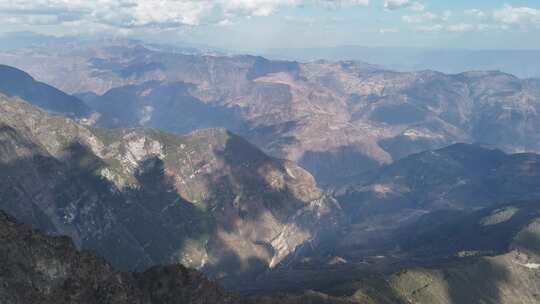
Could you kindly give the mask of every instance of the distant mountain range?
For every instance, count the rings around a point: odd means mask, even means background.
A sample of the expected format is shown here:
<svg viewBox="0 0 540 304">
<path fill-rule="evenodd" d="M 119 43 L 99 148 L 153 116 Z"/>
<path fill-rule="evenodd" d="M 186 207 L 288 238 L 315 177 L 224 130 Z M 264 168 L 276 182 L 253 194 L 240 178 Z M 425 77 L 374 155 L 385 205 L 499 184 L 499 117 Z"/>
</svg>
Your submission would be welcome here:
<svg viewBox="0 0 540 304">
<path fill-rule="evenodd" d="M 102 114 L 93 125 L 104 127 L 151 127 L 184 134 L 200 128 L 224 127 L 244 137 L 272 156 L 297 162 L 313 174 L 322 185 L 337 185 L 358 174 L 424 150 L 440 148 L 458 142 L 492 145 L 508 152 L 540 152 L 538 129 L 540 125 L 540 80 L 525 80 L 500 72 L 468 72 L 450 75 L 432 71 L 403 73 L 383 69 L 377 66 L 352 62 L 319 62 L 305 63 L 267 60 L 263 57 L 191 55 L 153 50 L 133 41 L 107 40 L 99 42 L 90 42 L 12 51 L 0 53 L 0 61 L 23 69 L 35 77 L 81 98 L 95 111 Z"/>
<path fill-rule="evenodd" d="M 373 47 L 350 45 L 314 48 L 300 48 L 262 49 L 247 51 L 229 50 L 211 46 L 189 43 L 176 42 L 172 44 L 154 43 L 145 43 L 141 41 L 131 40 L 135 43 L 140 43 L 150 48 L 157 50 L 187 54 L 212 54 L 216 55 L 252 53 L 272 59 L 305 62 L 322 60 L 337 61 L 352 61 L 367 62 L 379 65 L 389 69 L 407 72 L 421 70 L 434 70 L 450 74 L 456 74 L 466 71 L 499 71 L 515 75 L 521 78 L 540 78 L 540 66 L 537 62 L 540 50 L 532 49 L 468 49 L 446 48 L 398 47 Z M 14 32 L 0 33 L 0 50 L 11 50 L 38 46 L 82 43 L 98 39 L 95 37 L 62 36 L 58 37 L 31 32 Z"/>
<path fill-rule="evenodd" d="M 18 32 L 12 32 L 0 33 L 0 50 L 5 50 L 25 48 L 34 46 L 47 44 L 50 45 L 66 43 L 73 43 L 80 40 L 73 36 L 59 37 L 48 35 L 41 34 L 33 32 L 25 31 L 20 31 Z"/>
<path fill-rule="evenodd" d="M 265 50 L 257 52 L 269 58 L 283 60 L 309 61 L 324 60 L 340 61 L 349 60 L 367 62 L 380 65 L 390 69 L 401 71 L 428 70 L 434 70 L 451 74 L 456 74 L 466 71 L 499 71 L 512 74 L 522 78 L 540 78 L 540 66 L 536 60 L 540 55 L 540 50 L 498 49 L 455 49 L 449 48 L 443 49 L 404 47 L 373 47 L 351 46 L 337 46 L 339 47 L 317 48 L 280 49 Z"/>
</svg>

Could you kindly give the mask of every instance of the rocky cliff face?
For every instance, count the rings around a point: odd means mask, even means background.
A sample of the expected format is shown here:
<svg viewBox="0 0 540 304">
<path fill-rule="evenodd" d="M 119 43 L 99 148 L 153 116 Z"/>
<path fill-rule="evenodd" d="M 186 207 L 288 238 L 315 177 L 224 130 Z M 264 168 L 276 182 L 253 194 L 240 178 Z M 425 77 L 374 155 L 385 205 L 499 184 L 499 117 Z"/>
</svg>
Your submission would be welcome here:
<svg viewBox="0 0 540 304">
<path fill-rule="evenodd" d="M 378 67 L 351 62 L 325 62 L 299 63 L 267 60 L 259 57 L 245 56 L 228 57 L 188 55 L 150 50 L 134 42 L 107 41 L 80 45 L 5 52 L 0 54 L 0 62 L 11 64 L 26 70 L 36 77 L 70 93 L 82 94 L 87 102 L 103 114 L 97 125 L 121 127 L 153 127 L 176 132 L 188 132 L 201 127 L 226 127 L 247 138 L 271 155 L 297 162 L 310 171 L 324 184 L 336 184 L 357 174 L 423 150 L 438 148 L 457 142 L 478 142 L 496 146 L 508 152 L 539 151 L 537 132 L 539 126 L 540 82 L 536 80 L 523 80 L 500 72 L 472 72 L 450 75 L 429 71 L 402 73 L 385 70 Z"/>
<path fill-rule="evenodd" d="M 93 129 L 82 126 L 69 119 L 47 114 L 22 101 L 0 95 L 0 165 L 0 207 L 24 222 L 48 232 L 70 235 L 78 247 L 95 249 L 114 265 L 123 269 L 144 269 L 153 265 L 180 262 L 203 270 L 215 277 L 225 280 L 238 277 L 248 277 L 280 264 L 282 260 L 306 244 L 315 243 L 331 234 L 340 220 L 340 210 L 336 203 L 318 189 L 312 176 L 293 163 L 270 158 L 240 137 L 221 129 L 201 130 L 185 136 L 177 136 L 150 129 Z"/>
</svg>

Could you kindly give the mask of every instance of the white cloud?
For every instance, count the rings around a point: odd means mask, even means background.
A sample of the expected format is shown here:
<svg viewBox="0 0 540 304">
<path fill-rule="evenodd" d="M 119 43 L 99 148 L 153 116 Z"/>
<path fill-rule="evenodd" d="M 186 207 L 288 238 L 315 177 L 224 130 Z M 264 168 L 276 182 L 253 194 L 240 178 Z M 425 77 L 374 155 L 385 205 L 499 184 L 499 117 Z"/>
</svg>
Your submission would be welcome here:
<svg viewBox="0 0 540 304">
<path fill-rule="evenodd" d="M 35 25 L 47 25 L 56 24 L 59 22 L 57 16 L 43 15 L 27 15 L 23 16 L 9 16 L 1 20 L 5 24 L 9 24 L 16 25 L 20 24 Z"/>
<path fill-rule="evenodd" d="M 215 4 L 217 4 L 212 9 L 222 10 L 226 14 L 240 14 L 254 16 L 268 16 L 275 13 L 279 9 L 283 7 L 300 5 L 303 2 L 299 0 L 217 0 Z"/>
<path fill-rule="evenodd" d="M 423 4 L 417 1 L 405 0 L 385 0 L 384 3 L 384 8 L 390 10 L 395 10 L 404 8 L 408 8 L 414 11 L 415 11 L 419 12 L 424 11 L 425 7 Z"/>
<path fill-rule="evenodd" d="M 446 11 L 441 14 L 437 14 L 432 12 L 427 11 L 420 14 L 414 15 L 406 15 L 402 16 L 402 20 L 407 23 L 413 24 L 417 24 L 431 22 L 447 22 L 450 18 L 452 16 L 452 12 L 450 11 Z"/>
<path fill-rule="evenodd" d="M 457 32 L 459 33 L 476 31 L 478 30 L 477 26 L 476 26 L 472 24 L 465 23 L 461 23 L 457 24 L 447 25 L 446 30 L 450 32 Z"/>
<path fill-rule="evenodd" d="M 8 16 L 57 16 L 60 23 L 66 20 L 63 16 L 70 16 L 70 21 L 85 19 L 90 21 L 123 27 L 158 25 L 167 26 L 177 24 L 193 25 L 198 24 L 203 16 L 210 11 L 215 4 L 210 1 L 181 1 L 145 0 L 141 1 L 131 0 L 100 0 L 96 1 L 78 0 L 0 0 L 0 14 Z"/>
<path fill-rule="evenodd" d="M 424 26 L 418 26 L 414 28 L 416 31 L 423 32 L 442 32 L 459 33 L 476 32 L 480 32 L 490 30 L 504 30 L 509 29 L 504 25 L 485 24 L 483 23 L 479 24 L 463 23 L 458 23 L 456 24 L 436 24 Z"/>
<path fill-rule="evenodd" d="M 540 9 L 536 9 L 527 7 L 514 7 L 510 5 L 505 5 L 503 8 L 494 12 L 493 15 L 494 20 L 508 25 L 519 25 L 536 24 L 540 24 Z"/>
<path fill-rule="evenodd" d="M 433 24 L 435 25 L 422 26 L 416 27 L 415 30 L 422 32 L 438 32 L 444 29 L 444 27 L 440 24 Z"/>
<path fill-rule="evenodd" d="M 321 6 L 329 8 L 338 8 L 356 6 L 365 6 L 369 5 L 370 1 L 368 0 L 314 0 L 315 4 L 321 5 Z M 311 2 L 309 1 L 303 1 L 301 2 L 307 3 Z"/>
<path fill-rule="evenodd" d="M 412 29 L 422 32 L 445 32 L 458 33 L 509 30 L 516 26 L 520 27 L 533 26 L 540 28 L 540 9 L 525 7 L 515 7 L 510 5 L 506 5 L 501 8 L 491 11 L 476 9 L 468 9 L 463 11 L 463 17 L 473 17 L 466 19 L 461 23 L 451 23 L 450 21 L 453 14 L 451 11 L 446 11 L 441 14 L 437 14 L 426 11 L 420 14 L 412 15 L 406 15 L 402 17 L 403 21 L 414 25 Z"/>
<path fill-rule="evenodd" d="M 234 25 L 234 22 L 229 19 L 224 19 L 220 21 L 216 24 L 221 27 L 226 27 Z"/>
<path fill-rule="evenodd" d="M 194 26 L 204 23 L 223 25 L 231 22 L 234 17 L 269 16 L 284 8 L 308 5 L 329 8 L 336 8 L 352 6 L 365 6 L 369 4 L 369 0 L 94 0 L 0 0 L 0 23 L 15 22 L 26 25 L 35 20 L 44 20 L 49 23 L 80 22 L 111 26 L 119 28 L 148 27 L 167 28 L 183 26 Z"/>
<path fill-rule="evenodd" d="M 470 16 L 475 17 L 481 19 L 486 17 L 487 15 L 484 11 L 477 9 L 467 9 L 469 10 L 465 10 L 464 12 L 466 16 Z"/>
<path fill-rule="evenodd" d="M 411 1 L 407 0 L 386 0 L 384 3 L 384 7 L 391 10 L 403 8 L 409 6 L 411 3 Z"/>
<path fill-rule="evenodd" d="M 425 6 L 421 3 L 419 2 L 414 2 L 410 7 L 410 8 L 412 11 L 421 12 L 425 10 Z"/>
</svg>

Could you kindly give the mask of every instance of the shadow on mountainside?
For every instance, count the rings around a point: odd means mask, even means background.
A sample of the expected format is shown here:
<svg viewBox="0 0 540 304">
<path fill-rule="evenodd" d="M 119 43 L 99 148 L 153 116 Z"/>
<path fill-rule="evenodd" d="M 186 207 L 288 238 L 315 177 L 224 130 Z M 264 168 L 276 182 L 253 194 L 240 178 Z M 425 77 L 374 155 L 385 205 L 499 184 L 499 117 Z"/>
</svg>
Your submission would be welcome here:
<svg viewBox="0 0 540 304">
<path fill-rule="evenodd" d="M 67 94 L 47 84 L 35 80 L 28 74 L 18 69 L 8 66 L 0 64 L 0 91 L 10 96 L 21 98 L 39 107 L 53 112 L 60 113 L 70 117 L 85 117 L 92 112 L 82 101 L 75 97 Z"/>
<path fill-rule="evenodd" d="M 103 127 L 116 128 L 151 127 L 181 134 L 186 134 L 199 129 L 217 127 L 224 127 L 230 130 L 239 131 L 247 129 L 247 122 L 242 118 L 238 107 L 228 107 L 218 104 L 209 104 L 192 95 L 191 91 L 195 89 L 193 84 L 182 82 L 171 82 L 150 81 L 137 85 L 131 85 L 114 88 L 100 96 L 87 95 L 86 101 L 90 107 L 101 114 L 98 125 Z"/>
<path fill-rule="evenodd" d="M 540 205 L 537 201 L 530 201 L 508 204 L 500 204 L 471 213 L 460 211 L 443 210 L 424 215 L 416 222 L 402 229 L 398 237 L 402 249 L 414 254 L 425 257 L 442 256 L 454 256 L 461 252 L 480 252 L 492 255 L 505 253 L 510 250 L 515 237 L 532 221 L 537 218 Z"/>
<path fill-rule="evenodd" d="M 487 303 L 514 303 L 508 301 L 508 291 L 520 287 L 519 283 L 511 286 L 512 275 L 506 266 L 494 258 L 473 258 L 456 261 L 438 262 L 426 268 L 409 268 L 391 276 L 389 281 L 391 286 L 400 296 L 404 300 L 408 303 L 431 303 L 438 304 L 446 303 L 451 304 L 470 303 L 474 304 Z"/>
<path fill-rule="evenodd" d="M 473 304 L 488 303 L 499 303 L 503 302 L 504 290 L 504 286 L 511 282 L 512 278 L 509 270 L 503 265 L 498 264 L 495 260 L 482 259 L 474 262 L 469 265 L 462 266 L 457 269 L 444 269 L 443 274 L 444 278 L 448 285 L 448 291 L 451 303 L 469 303 Z"/>
<path fill-rule="evenodd" d="M 333 150 L 321 152 L 315 151 L 306 151 L 298 163 L 305 168 L 315 176 L 316 180 L 324 186 L 335 186 L 349 182 L 354 180 L 357 176 L 380 167 L 381 165 L 353 146 L 342 146 Z"/>
<path fill-rule="evenodd" d="M 88 148 L 78 143 L 73 143 L 66 149 L 65 157 L 61 161 L 53 157 L 39 154 L 0 163 L 0 191 L 0 207 L 20 220 L 48 233 L 69 235 L 78 247 L 95 250 L 115 266 L 122 270 L 142 270 L 157 264 L 169 264 L 178 262 L 176 255 L 183 247 L 185 241 L 189 239 L 197 239 L 208 233 L 207 221 L 203 213 L 175 193 L 159 159 L 148 159 L 139 164 L 137 178 L 141 184 L 140 188 L 119 189 L 113 184 L 96 173 L 103 164 Z"/>
<path fill-rule="evenodd" d="M 280 235 L 282 228 L 288 232 L 297 220 L 298 233 L 284 236 L 285 247 L 300 245 L 304 240 L 294 240 L 300 233 L 307 233 L 306 240 L 310 235 L 314 218 L 309 212 L 301 216 L 295 214 L 311 200 L 295 197 L 299 194 L 283 185 L 277 188 L 267 177 L 270 172 L 265 170 L 275 171 L 282 175 L 287 171 L 282 162 L 270 158 L 237 136 L 231 136 L 224 151 L 214 151 L 225 165 L 220 175 L 208 175 L 209 201 L 217 205 L 205 206 L 188 200 L 180 195 L 182 185 L 166 167 L 163 160 L 154 155 L 141 160 L 133 170 L 137 186 L 121 189 L 100 174 L 107 164 L 87 147 L 79 142 L 70 143 L 59 158 L 53 157 L 12 129 L 2 130 L 0 139 L 8 135 L 12 138 L 3 145 L 4 153 L 13 153 L 26 140 L 32 153 L 16 154 L 18 158 L 0 159 L 0 208 L 22 221 L 48 233 L 70 236 L 79 248 L 95 250 L 120 270 L 143 270 L 154 265 L 190 262 L 194 265 L 204 265 L 203 270 L 215 278 L 232 282 L 247 278 L 252 279 L 258 274 L 266 270 L 275 253 L 271 245 L 273 235 Z"/>
<path fill-rule="evenodd" d="M 219 238 L 209 246 L 229 248 L 222 261 L 206 268 L 212 272 L 216 269 L 236 269 L 236 274 L 254 279 L 266 269 L 276 255 L 282 261 L 272 266 L 282 267 L 294 260 L 295 256 L 301 254 L 302 247 L 308 243 L 313 247 L 334 241 L 336 236 L 336 208 L 316 186 L 315 182 L 309 173 L 291 163 L 271 158 L 240 137 L 231 134 L 224 148 L 213 152 L 225 163 L 223 170 L 228 173 L 218 179 L 207 176 L 211 196 L 222 205 L 216 208 L 224 210 L 222 220 L 217 222 L 216 229 L 226 235 L 238 233 L 244 236 L 249 243 L 226 244 L 225 238 Z M 244 248 L 257 247 L 258 256 L 249 255 Z M 288 249 L 286 256 L 275 247 Z M 299 234 L 304 234 L 304 240 L 298 241 Z M 321 206 L 314 206 L 313 202 L 320 201 Z M 286 234 L 295 229 L 295 234 Z M 249 284 L 256 283 L 250 279 Z M 235 189 L 231 194 L 230 189 Z"/>
<path fill-rule="evenodd" d="M 441 277 L 426 285 L 426 292 L 418 292 L 419 296 L 426 296 L 437 291 L 437 284 L 446 284 L 448 296 L 452 299 L 452 303 L 536 303 L 538 295 L 534 293 L 538 288 L 538 272 L 527 266 L 526 261 L 534 260 L 538 254 L 540 246 L 538 217 L 540 208 L 538 201 L 526 201 L 489 207 L 470 214 L 464 213 L 458 214 L 452 219 L 445 219 L 444 214 L 425 216 L 416 224 L 403 230 L 402 248 L 440 273 Z"/>
</svg>

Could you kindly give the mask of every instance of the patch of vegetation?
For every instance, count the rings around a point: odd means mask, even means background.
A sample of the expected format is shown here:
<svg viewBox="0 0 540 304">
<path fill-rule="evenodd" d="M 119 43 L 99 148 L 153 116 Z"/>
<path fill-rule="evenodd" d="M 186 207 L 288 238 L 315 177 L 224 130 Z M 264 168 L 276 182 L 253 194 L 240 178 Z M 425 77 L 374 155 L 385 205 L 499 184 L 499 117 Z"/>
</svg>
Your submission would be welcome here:
<svg viewBox="0 0 540 304">
<path fill-rule="evenodd" d="M 510 220 L 519 210 L 518 208 L 511 206 L 495 210 L 488 216 L 483 218 L 479 223 L 483 226 L 487 226 L 496 225 Z"/>
<path fill-rule="evenodd" d="M 448 298 L 448 288 L 444 280 L 435 272 L 419 269 L 413 270 L 405 270 L 393 276 L 390 283 L 393 289 L 405 299 L 412 303 L 445 303 L 443 299 Z"/>
<path fill-rule="evenodd" d="M 110 145 L 118 141 L 118 140 L 121 136 L 123 134 L 124 130 L 120 129 L 112 129 L 98 128 L 94 128 L 89 130 L 106 146 Z"/>
</svg>

